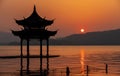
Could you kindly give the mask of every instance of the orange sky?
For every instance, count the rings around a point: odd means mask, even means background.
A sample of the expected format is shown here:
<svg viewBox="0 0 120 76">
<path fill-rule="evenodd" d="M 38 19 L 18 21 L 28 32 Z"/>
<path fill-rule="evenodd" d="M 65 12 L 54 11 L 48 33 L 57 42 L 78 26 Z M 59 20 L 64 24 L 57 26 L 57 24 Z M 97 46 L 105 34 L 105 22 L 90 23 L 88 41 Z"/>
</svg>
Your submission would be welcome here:
<svg viewBox="0 0 120 76">
<path fill-rule="evenodd" d="M 84 28 L 86 32 L 98 31 L 105 30 L 117 29 L 120 28 L 120 1 L 118 0 L 1 0 L 0 5 L 0 31 L 9 31 L 12 29 L 19 29 L 19 27 L 17 27 L 17 25 L 14 20 L 14 18 L 17 19 L 23 19 L 23 15 L 24 17 L 28 17 L 31 13 L 33 9 L 34 4 L 36 5 L 38 13 L 43 17 L 45 17 L 49 19 L 55 19 L 55 20 L 54 24 L 50 27 L 49 28 L 54 30 L 59 29 L 57 36 L 64 36 L 75 33 L 80 33 L 80 29 L 83 28 Z"/>
</svg>

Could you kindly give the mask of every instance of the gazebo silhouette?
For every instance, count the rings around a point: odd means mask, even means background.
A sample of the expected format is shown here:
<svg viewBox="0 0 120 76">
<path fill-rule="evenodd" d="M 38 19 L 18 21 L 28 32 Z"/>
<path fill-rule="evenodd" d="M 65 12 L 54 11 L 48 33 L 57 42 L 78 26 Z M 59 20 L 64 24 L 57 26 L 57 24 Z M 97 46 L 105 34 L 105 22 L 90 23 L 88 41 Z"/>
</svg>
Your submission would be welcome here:
<svg viewBox="0 0 120 76">
<path fill-rule="evenodd" d="M 58 32 L 56 31 L 48 31 L 46 28 L 46 26 L 48 26 L 52 24 L 53 24 L 54 20 L 48 20 L 39 16 L 36 10 L 36 8 L 34 5 L 34 9 L 31 15 L 28 17 L 21 20 L 15 20 L 17 24 L 23 27 L 23 29 L 19 31 L 13 31 L 12 29 L 12 32 L 14 35 L 19 37 L 21 41 L 20 40 L 21 52 L 20 56 L 21 58 L 21 66 L 22 66 L 23 60 L 23 40 L 26 40 L 27 42 L 27 65 L 26 70 L 28 75 L 29 73 L 29 62 L 30 64 L 29 57 L 30 59 L 29 45 L 30 45 L 29 42 L 31 39 L 39 39 L 40 41 L 40 70 L 42 73 L 42 57 L 43 59 L 42 50 L 42 41 L 45 40 L 46 40 L 47 52 L 46 56 L 47 58 L 47 62 L 49 62 L 49 40 L 50 36 L 56 36 L 54 35 Z M 47 66 L 47 70 L 49 70 L 49 63 Z M 23 67 L 21 67 L 21 71 L 22 69 Z"/>
</svg>

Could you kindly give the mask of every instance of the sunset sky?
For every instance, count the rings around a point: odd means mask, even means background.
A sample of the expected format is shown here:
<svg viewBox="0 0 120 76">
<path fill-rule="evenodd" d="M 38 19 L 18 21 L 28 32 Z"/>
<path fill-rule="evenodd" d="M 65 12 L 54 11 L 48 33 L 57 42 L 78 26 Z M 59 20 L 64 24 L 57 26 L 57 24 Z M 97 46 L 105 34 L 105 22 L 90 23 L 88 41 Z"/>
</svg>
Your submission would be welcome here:
<svg viewBox="0 0 120 76">
<path fill-rule="evenodd" d="M 33 10 L 33 6 L 36 5 L 37 11 L 38 12 L 40 16 L 45 17 L 48 19 L 55 19 L 55 20 L 54 24 L 50 27 L 48 27 L 49 29 L 54 30 L 59 30 L 57 37 L 65 36 L 67 35 L 79 33 L 82 28 L 85 29 L 85 32 L 101 31 L 106 30 L 116 29 L 120 29 L 120 1 L 118 0 L 0 0 L 0 31 L 10 32 L 11 29 L 17 30 L 21 27 L 18 27 L 14 20 L 15 19 L 23 19 L 23 17 L 27 17 L 31 14 Z"/>
</svg>

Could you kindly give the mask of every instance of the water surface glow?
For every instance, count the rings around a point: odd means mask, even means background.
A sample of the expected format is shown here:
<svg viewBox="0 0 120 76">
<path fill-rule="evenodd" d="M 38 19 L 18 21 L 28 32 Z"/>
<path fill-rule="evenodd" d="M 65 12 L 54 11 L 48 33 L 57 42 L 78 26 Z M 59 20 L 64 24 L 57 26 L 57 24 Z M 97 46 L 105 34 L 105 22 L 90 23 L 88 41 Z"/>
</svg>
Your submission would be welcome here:
<svg viewBox="0 0 120 76">
<path fill-rule="evenodd" d="M 63 71 L 65 71 L 66 66 L 69 66 L 71 71 L 71 74 L 74 76 L 75 74 L 79 74 L 83 75 L 87 72 L 83 71 L 86 70 L 86 65 L 89 65 L 90 67 L 90 73 L 96 75 L 94 76 L 99 76 L 95 74 L 101 74 L 99 73 L 105 74 L 105 70 L 98 70 L 101 69 L 105 69 L 105 63 L 109 65 L 109 70 L 110 76 L 118 76 L 120 73 L 120 68 L 119 70 L 120 64 L 120 46 L 50 46 L 50 54 L 53 55 L 60 55 L 60 57 L 56 58 L 51 58 L 50 61 L 49 66 L 50 64 L 50 70 L 56 69 L 60 72 Z M 0 75 L 3 72 L 18 72 L 18 71 L 20 68 L 20 59 L 18 58 L 14 59 L 0 59 Z M 4 56 L 19 55 L 20 53 L 19 46 L 0 46 L 0 56 Z M 32 57 L 30 60 L 30 69 L 33 70 L 38 70 L 39 68 L 39 58 L 33 59 Z M 39 46 L 31 46 L 30 49 L 30 54 L 33 55 L 39 55 Z M 46 63 L 46 59 L 43 59 L 43 65 L 45 69 Z M 46 49 L 44 45 L 43 49 L 43 53 L 46 54 Z M 24 70 L 26 65 L 26 59 L 24 59 Z M 24 56 L 26 53 L 26 48 L 24 45 Z"/>
</svg>

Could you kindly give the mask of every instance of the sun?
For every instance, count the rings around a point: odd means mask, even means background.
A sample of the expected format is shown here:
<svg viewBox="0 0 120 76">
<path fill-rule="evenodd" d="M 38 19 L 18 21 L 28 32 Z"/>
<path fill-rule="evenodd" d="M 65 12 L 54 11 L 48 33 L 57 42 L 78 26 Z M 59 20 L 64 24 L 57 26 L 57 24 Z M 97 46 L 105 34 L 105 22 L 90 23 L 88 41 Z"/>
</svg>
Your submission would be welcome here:
<svg viewBox="0 0 120 76">
<path fill-rule="evenodd" d="M 86 31 L 83 29 L 80 30 L 82 34 L 83 33 Z"/>
</svg>

